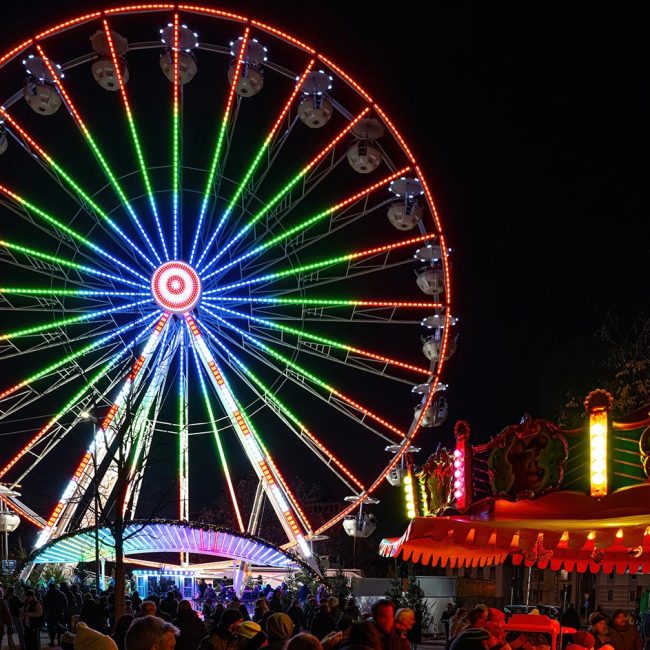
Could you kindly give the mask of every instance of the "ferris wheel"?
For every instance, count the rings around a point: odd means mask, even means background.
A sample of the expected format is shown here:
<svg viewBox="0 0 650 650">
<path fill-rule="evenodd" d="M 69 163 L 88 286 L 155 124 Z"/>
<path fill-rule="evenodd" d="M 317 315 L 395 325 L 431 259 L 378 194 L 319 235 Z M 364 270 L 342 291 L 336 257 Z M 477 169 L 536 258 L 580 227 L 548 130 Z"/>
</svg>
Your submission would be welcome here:
<svg viewBox="0 0 650 650">
<path fill-rule="evenodd" d="M 420 428 L 440 425 L 446 414 L 440 373 L 455 347 L 448 250 L 426 178 L 395 125 L 365 90 L 330 59 L 277 28 L 233 13 L 191 5 L 135 5 L 88 13 L 42 31 L 0 56 L 0 194 L 1 228 L 0 434 L 3 438 L 0 481 L 24 495 L 2 497 L 11 508 L 40 528 L 37 546 L 94 522 L 94 511 L 83 498 L 96 476 L 103 505 L 115 498 L 115 442 L 127 426 L 128 486 L 122 507 L 128 518 L 137 516 L 149 480 L 173 482 L 178 519 L 189 521 L 197 482 L 192 469 L 209 467 L 209 489 L 226 486 L 239 530 L 254 533 L 255 515 L 246 522 L 234 484 L 243 466 L 252 467 L 259 480 L 257 506 L 265 498 L 287 534 L 287 546 L 311 558 L 309 541 L 356 512 L 386 478 L 398 484 L 400 463 Z M 304 482 L 325 481 L 341 505 L 314 526 L 291 484 L 296 476 Z M 177 450 L 173 475 L 152 468 L 151 457 L 160 437 Z M 53 467 L 70 477 L 54 492 L 31 497 Z M 87 437 L 89 412 L 97 420 L 92 438 Z"/>
</svg>

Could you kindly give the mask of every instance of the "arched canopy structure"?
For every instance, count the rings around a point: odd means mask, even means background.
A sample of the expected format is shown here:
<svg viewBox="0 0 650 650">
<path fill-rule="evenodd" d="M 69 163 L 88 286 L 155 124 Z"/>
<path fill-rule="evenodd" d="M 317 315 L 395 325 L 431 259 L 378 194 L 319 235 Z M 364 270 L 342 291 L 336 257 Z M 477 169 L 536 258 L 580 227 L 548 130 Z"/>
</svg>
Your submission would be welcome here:
<svg viewBox="0 0 650 650">
<path fill-rule="evenodd" d="M 193 525 L 186 522 L 161 520 L 135 520 L 127 523 L 124 532 L 124 551 L 126 556 L 150 553 L 184 552 L 242 561 L 260 566 L 283 568 L 298 568 L 311 571 L 306 565 L 291 554 L 257 537 L 210 525 Z M 88 527 L 56 539 L 33 552 L 27 562 L 32 563 L 73 563 L 91 561 L 95 556 L 95 527 Z M 109 528 L 101 528 L 99 532 L 101 558 L 114 559 L 114 538 Z"/>
</svg>

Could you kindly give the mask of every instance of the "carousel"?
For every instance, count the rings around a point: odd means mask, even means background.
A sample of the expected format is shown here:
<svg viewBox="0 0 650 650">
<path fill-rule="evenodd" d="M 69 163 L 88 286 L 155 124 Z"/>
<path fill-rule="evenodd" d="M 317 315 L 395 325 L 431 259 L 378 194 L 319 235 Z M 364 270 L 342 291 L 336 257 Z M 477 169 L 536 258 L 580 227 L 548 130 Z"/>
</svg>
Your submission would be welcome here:
<svg viewBox="0 0 650 650">
<path fill-rule="evenodd" d="M 589 423 L 580 429 L 564 430 L 549 421 L 525 416 L 520 423 L 508 427 L 487 444 L 471 445 L 469 423 L 460 420 L 455 427 L 456 446 L 454 450 L 438 449 L 420 469 L 407 461 L 401 481 L 411 522 L 401 538 L 382 540 L 379 552 L 383 555 L 440 567 L 478 567 L 501 564 L 511 557 L 512 564 L 545 569 L 585 572 L 649 573 L 650 565 L 650 406 L 616 422 L 608 416 L 614 401 L 606 391 L 596 389 L 584 400 Z"/>
</svg>

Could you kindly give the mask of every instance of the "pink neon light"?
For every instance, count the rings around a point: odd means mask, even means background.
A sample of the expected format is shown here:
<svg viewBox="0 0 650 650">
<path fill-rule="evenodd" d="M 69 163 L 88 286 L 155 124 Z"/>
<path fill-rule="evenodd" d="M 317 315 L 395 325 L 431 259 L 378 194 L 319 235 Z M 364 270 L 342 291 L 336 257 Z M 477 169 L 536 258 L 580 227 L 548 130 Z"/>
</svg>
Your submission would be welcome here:
<svg viewBox="0 0 650 650">
<path fill-rule="evenodd" d="M 174 313 L 183 313 L 194 308 L 200 299 L 201 291 L 201 282 L 195 270 L 186 263 L 178 261 L 171 261 L 162 265 L 155 271 L 151 281 L 152 292 L 156 301 L 164 310 Z"/>
</svg>

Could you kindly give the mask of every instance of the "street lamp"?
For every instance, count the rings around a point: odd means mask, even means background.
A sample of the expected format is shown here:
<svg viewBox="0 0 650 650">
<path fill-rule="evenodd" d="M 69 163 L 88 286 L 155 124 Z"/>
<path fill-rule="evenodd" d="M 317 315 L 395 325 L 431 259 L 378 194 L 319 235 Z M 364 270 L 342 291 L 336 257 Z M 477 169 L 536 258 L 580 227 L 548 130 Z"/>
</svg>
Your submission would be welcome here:
<svg viewBox="0 0 650 650">
<path fill-rule="evenodd" d="M 95 569 L 98 593 L 102 587 L 100 585 L 103 581 L 103 576 L 100 584 L 101 565 L 100 559 L 99 528 L 99 497 L 96 450 L 96 437 L 97 433 L 96 426 L 99 420 L 89 411 L 82 411 L 80 415 L 81 420 L 91 422 L 93 432 L 92 441 L 89 449 L 91 456 L 93 467 L 94 501 L 95 513 Z"/>
</svg>

